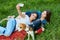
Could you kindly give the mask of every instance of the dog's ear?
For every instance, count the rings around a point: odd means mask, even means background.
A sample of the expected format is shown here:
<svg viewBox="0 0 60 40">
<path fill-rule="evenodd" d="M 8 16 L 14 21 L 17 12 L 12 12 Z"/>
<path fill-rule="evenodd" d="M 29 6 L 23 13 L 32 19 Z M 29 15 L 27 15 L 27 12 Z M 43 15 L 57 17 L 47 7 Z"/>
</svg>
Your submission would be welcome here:
<svg viewBox="0 0 60 40">
<path fill-rule="evenodd" d="M 24 24 L 22 24 L 24 29 L 26 29 L 26 25 Z"/>
<path fill-rule="evenodd" d="M 26 28 L 26 25 L 22 23 L 21 22 L 19 27 L 23 30 L 27 29 Z"/>
</svg>

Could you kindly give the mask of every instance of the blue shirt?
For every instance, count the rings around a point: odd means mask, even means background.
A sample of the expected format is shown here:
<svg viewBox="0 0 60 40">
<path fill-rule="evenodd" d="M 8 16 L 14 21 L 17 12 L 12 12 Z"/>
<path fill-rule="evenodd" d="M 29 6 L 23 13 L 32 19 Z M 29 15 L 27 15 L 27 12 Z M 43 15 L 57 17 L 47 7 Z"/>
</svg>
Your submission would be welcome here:
<svg viewBox="0 0 60 40">
<path fill-rule="evenodd" d="M 36 19 L 38 20 L 32 22 L 29 26 L 33 28 L 34 30 L 38 30 L 41 26 L 41 24 L 45 25 L 47 21 L 46 20 L 42 20 L 42 22 L 40 19 Z"/>
<path fill-rule="evenodd" d="M 40 19 L 41 17 L 41 13 L 42 15 L 41 11 L 36 11 L 38 18 L 32 22 L 29 26 L 33 28 L 35 30 L 39 29 L 41 26 L 41 24 L 45 25 L 47 23 L 46 19 L 41 21 Z M 27 14 L 25 15 L 28 15 L 30 18 L 30 16 L 33 11 L 29 11 L 25 13 Z"/>
</svg>

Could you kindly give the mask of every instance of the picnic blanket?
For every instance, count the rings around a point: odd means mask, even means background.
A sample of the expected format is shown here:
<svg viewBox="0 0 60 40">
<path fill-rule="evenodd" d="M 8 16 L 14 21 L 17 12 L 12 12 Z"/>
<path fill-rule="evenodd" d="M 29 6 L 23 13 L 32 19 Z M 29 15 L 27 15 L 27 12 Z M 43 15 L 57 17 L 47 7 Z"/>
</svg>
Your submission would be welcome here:
<svg viewBox="0 0 60 40">
<path fill-rule="evenodd" d="M 26 31 L 23 30 L 19 32 L 17 31 L 13 32 L 13 34 L 11 36 L 7 37 L 2 35 L 1 37 L 0 35 L 0 40 L 13 40 L 17 39 L 24 40 L 27 34 Z"/>
</svg>

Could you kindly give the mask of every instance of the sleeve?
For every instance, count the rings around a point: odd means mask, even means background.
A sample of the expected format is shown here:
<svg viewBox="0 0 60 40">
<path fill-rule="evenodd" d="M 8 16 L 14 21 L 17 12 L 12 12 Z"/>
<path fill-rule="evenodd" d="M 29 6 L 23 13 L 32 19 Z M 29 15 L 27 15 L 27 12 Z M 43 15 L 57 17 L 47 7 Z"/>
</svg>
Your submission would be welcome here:
<svg viewBox="0 0 60 40">
<path fill-rule="evenodd" d="M 38 27 L 41 23 L 41 20 L 38 19 L 38 20 L 32 22 L 29 26 L 32 26 L 34 29 L 34 27 Z"/>
<path fill-rule="evenodd" d="M 45 20 L 41 21 L 41 23 L 45 25 L 47 22 L 48 21 Z"/>
<path fill-rule="evenodd" d="M 48 21 L 44 20 L 42 21 L 41 22 L 41 27 L 45 27 L 44 26 L 47 22 Z"/>
</svg>

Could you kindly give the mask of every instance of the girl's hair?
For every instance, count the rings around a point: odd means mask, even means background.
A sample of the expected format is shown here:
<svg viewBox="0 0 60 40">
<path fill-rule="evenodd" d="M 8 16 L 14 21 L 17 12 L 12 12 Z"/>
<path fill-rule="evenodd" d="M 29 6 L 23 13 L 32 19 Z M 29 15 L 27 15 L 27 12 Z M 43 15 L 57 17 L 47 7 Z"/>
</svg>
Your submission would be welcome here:
<svg viewBox="0 0 60 40">
<path fill-rule="evenodd" d="M 36 11 L 33 11 L 32 14 L 36 14 L 37 16 L 35 20 L 38 18 L 38 15 Z"/>
<path fill-rule="evenodd" d="M 46 21 L 50 23 L 51 11 L 49 10 L 45 10 L 47 14 L 46 13 L 46 18 L 44 19 L 48 20 Z"/>
</svg>

